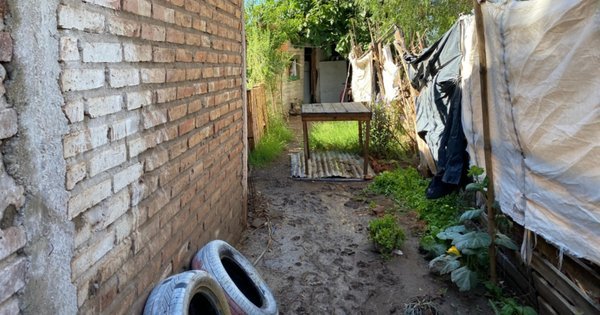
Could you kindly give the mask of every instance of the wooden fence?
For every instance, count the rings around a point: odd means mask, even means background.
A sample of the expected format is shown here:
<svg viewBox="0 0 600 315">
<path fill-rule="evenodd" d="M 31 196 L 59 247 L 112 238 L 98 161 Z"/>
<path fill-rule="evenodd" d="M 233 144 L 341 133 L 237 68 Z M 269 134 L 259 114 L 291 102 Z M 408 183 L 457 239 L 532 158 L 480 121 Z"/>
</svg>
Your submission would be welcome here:
<svg viewBox="0 0 600 315">
<path fill-rule="evenodd" d="M 247 108 L 248 124 L 248 142 L 250 150 L 253 150 L 264 134 L 267 126 L 268 120 L 267 103 L 265 89 L 264 85 L 258 85 L 247 91 L 247 96 L 248 104 Z"/>
</svg>

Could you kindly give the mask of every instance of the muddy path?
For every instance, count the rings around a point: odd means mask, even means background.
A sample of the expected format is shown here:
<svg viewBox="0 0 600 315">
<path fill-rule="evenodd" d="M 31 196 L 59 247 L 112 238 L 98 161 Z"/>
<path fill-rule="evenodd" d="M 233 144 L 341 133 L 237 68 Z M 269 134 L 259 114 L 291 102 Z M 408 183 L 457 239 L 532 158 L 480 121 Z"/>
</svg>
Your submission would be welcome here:
<svg viewBox="0 0 600 315">
<path fill-rule="evenodd" d="M 400 220 L 408 237 L 402 248 L 403 255 L 385 261 L 376 253 L 368 237 L 367 223 L 374 218 L 373 207 L 381 209 L 394 206 L 392 202 L 384 197 L 365 194 L 364 190 L 368 184 L 364 182 L 314 182 L 291 180 L 289 156 L 285 154 L 265 169 L 251 170 L 250 178 L 251 202 L 248 222 L 250 227 L 243 236 L 238 248 L 252 262 L 257 261 L 256 268 L 271 288 L 278 303 L 281 314 L 404 314 L 406 303 L 433 305 L 442 314 L 492 314 L 486 298 L 477 293 L 460 294 L 447 280 L 429 274 L 426 261 L 418 251 L 418 237 L 415 232 L 420 224 L 413 213 L 405 213 Z M 291 151 L 301 149 L 301 129 L 297 118 L 291 120 L 291 127 L 296 130 L 297 140 L 288 147 Z"/>
</svg>

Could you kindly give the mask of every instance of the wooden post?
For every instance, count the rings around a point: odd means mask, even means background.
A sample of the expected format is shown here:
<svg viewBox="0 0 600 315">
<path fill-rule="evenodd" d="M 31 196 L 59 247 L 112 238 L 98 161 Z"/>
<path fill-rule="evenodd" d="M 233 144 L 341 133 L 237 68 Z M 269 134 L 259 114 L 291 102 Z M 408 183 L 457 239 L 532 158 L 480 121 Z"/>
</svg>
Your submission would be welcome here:
<svg viewBox="0 0 600 315">
<path fill-rule="evenodd" d="M 494 202 L 495 198 L 494 191 L 494 182 L 492 164 L 492 156 L 488 101 L 487 70 L 487 63 L 485 41 L 485 33 L 481 5 L 477 0 L 473 0 L 475 16 L 475 24 L 477 37 L 479 61 L 480 88 L 483 124 L 484 152 L 486 172 L 488 179 L 488 183 L 486 200 L 488 231 L 492 241 L 489 247 L 490 271 L 490 279 L 492 283 L 497 283 L 495 238 L 496 232 L 495 215 Z"/>
</svg>

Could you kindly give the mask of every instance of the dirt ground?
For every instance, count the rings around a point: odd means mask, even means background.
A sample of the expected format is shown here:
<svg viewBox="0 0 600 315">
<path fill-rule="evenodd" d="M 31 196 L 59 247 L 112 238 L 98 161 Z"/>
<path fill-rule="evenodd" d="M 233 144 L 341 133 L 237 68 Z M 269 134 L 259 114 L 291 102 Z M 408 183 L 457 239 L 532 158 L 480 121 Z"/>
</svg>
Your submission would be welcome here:
<svg viewBox="0 0 600 315">
<path fill-rule="evenodd" d="M 250 176 L 251 201 L 248 222 L 249 226 L 238 248 L 252 262 L 258 261 L 255 266 L 272 290 L 278 303 L 280 314 L 404 314 L 406 305 L 434 306 L 441 314 L 492 314 L 486 298 L 478 293 L 459 293 L 449 280 L 431 275 L 427 268 L 427 262 L 418 251 L 419 239 L 415 232 L 422 226 L 413 213 L 406 213 L 400 220 L 408 237 L 402 248 L 403 255 L 396 255 L 386 262 L 375 252 L 367 231 L 368 222 L 375 217 L 373 207 L 380 209 L 393 206 L 392 202 L 384 197 L 364 195 L 367 182 L 318 182 L 291 180 L 289 155 L 285 154 L 266 168 L 252 170 Z M 301 131 L 299 121 L 296 117 L 291 119 L 291 125 L 296 134 L 296 141 L 289 146 L 289 150 L 300 150 Z"/>
</svg>

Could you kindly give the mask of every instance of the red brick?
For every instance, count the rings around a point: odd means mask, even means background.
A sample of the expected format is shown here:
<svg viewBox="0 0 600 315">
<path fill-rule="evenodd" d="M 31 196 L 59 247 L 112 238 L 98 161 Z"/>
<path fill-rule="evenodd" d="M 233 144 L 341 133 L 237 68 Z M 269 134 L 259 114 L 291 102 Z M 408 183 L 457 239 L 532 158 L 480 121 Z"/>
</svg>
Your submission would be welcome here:
<svg viewBox="0 0 600 315">
<path fill-rule="evenodd" d="M 168 112 L 169 120 L 172 121 L 179 119 L 183 117 L 187 114 L 187 104 L 182 104 L 169 109 Z"/>
<path fill-rule="evenodd" d="M 166 33 L 166 40 L 167 42 L 181 44 L 185 43 L 185 33 L 181 31 L 177 30 L 173 28 L 167 28 Z"/>
<path fill-rule="evenodd" d="M 179 125 L 179 135 L 181 136 L 191 131 L 195 128 L 195 121 L 192 117 L 192 119 L 189 119 L 183 122 Z"/>
</svg>

